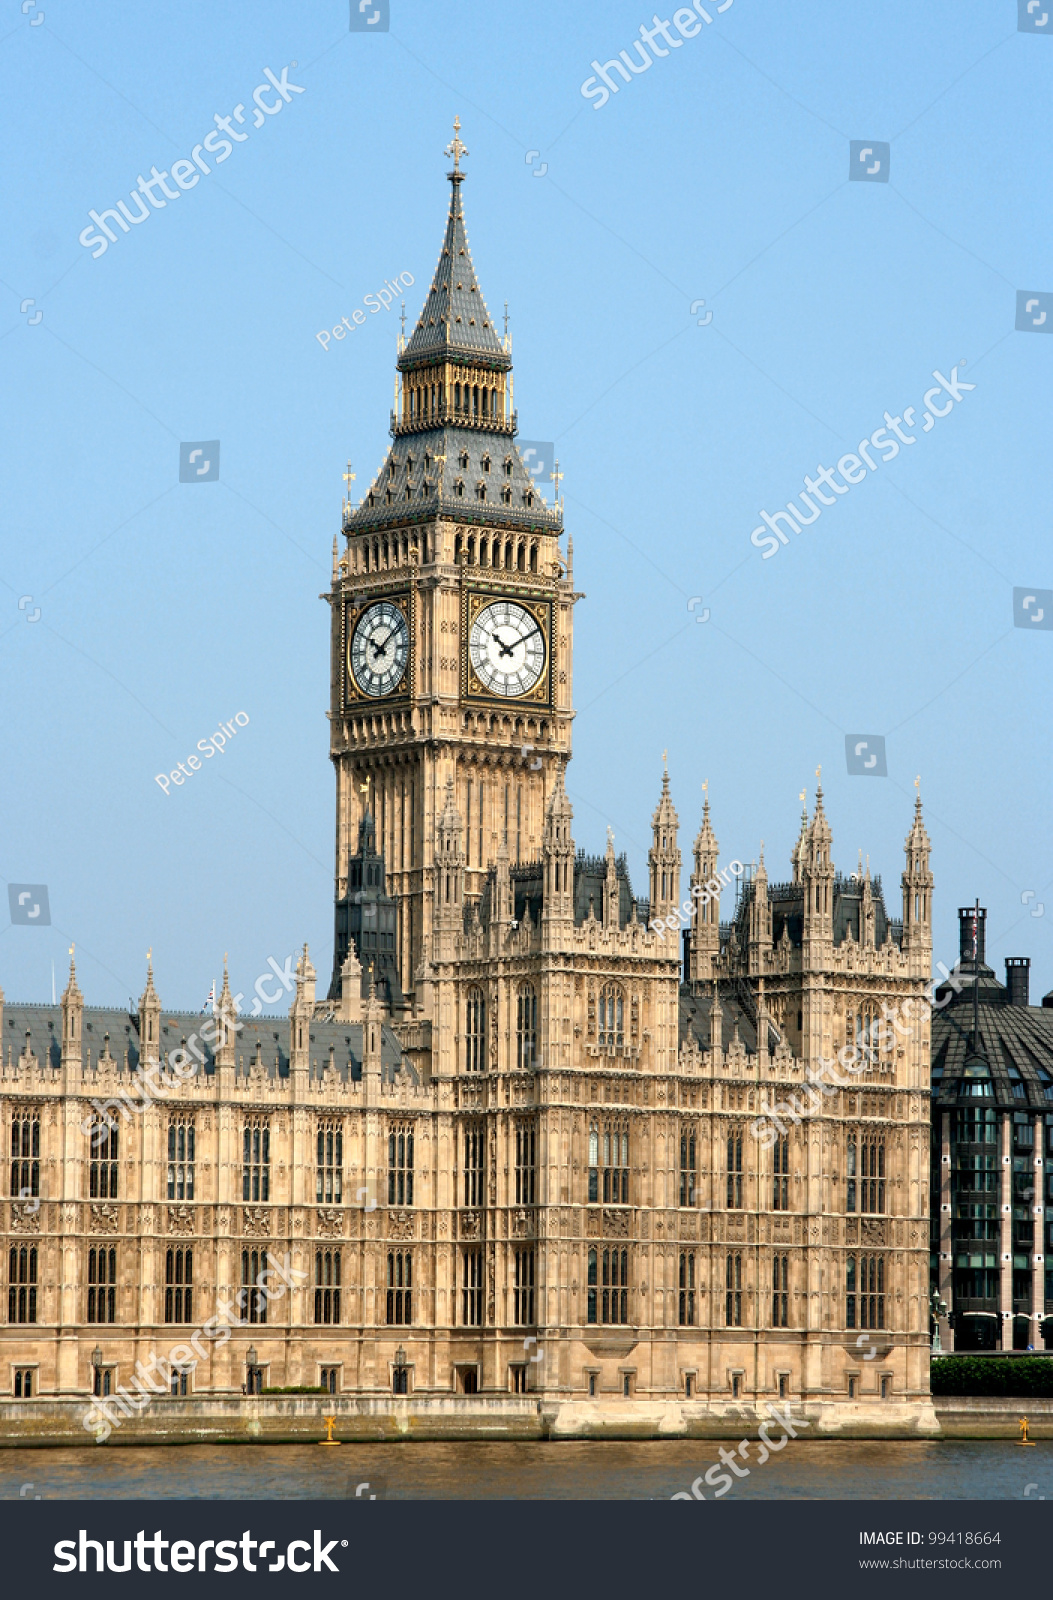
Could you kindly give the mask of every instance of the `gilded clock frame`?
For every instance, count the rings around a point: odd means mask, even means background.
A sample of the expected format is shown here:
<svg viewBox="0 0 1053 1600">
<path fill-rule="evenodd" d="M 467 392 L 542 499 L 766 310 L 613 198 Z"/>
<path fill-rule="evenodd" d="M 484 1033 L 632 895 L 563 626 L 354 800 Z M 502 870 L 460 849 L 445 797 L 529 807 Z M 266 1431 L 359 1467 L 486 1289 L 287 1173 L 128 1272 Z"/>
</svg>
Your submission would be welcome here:
<svg viewBox="0 0 1053 1600">
<path fill-rule="evenodd" d="M 342 667 L 343 709 L 360 708 L 364 706 L 385 707 L 410 700 L 415 662 L 415 593 L 403 585 L 389 589 L 374 590 L 345 602 L 342 612 L 340 650 Z M 400 611 L 405 619 L 408 636 L 408 651 L 406 667 L 399 685 L 387 695 L 371 696 L 358 686 L 351 667 L 350 646 L 359 621 L 365 612 L 381 602 L 386 602 Z"/>
<path fill-rule="evenodd" d="M 505 708 L 528 705 L 551 708 L 553 701 L 554 664 L 552 642 L 553 604 L 551 599 L 509 589 L 500 591 L 466 588 L 462 590 L 461 609 L 461 661 L 460 684 L 462 700 Z M 471 628 L 480 612 L 490 605 L 502 601 L 517 605 L 534 617 L 540 627 L 545 648 L 545 665 L 537 684 L 530 690 L 515 696 L 498 695 L 484 686 L 472 667 L 469 646 Z"/>
</svg>

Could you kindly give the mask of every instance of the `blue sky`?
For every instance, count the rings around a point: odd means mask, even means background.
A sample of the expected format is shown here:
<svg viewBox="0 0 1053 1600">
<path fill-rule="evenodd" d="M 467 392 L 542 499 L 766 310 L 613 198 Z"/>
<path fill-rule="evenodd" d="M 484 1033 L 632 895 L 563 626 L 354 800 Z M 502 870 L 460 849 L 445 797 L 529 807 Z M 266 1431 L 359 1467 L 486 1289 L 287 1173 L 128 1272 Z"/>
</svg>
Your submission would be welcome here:
<svg viewBox="0 0 1053 1600">
<path fill-rule="evenodd" d="M 898 915 L 902 848 L 919 773 L 936 874 L 936 958 L 954 961 L 957 906 L 978 897 L 989 907 L 989 959 L 1031 955 L 1033 996 L 1053 986 L 1049 638 L 1014 625 L 1013 588 L 1050 589 L 1050 339 L 1015 329 L 1017 290 L 1053 291 L 1048 160 L 1053 112 L 1053 42 L 1017 29 L 1017 0 L 887 0 L 881 7 L 738 0 L 597 108 L 580 85 L 653 23 L 640 0 L 571 7 L 391 2 L 389 32 L 349 32 L 348 0 L 128 7 L 49 0 L 25 15 L 9 0 L 0 37 L 6 87 L 6 222 L 0 256 L 0 357 L 4 363 L 0 648 L 6 757 L 0 775 L 0 871 L 8 882 L 48 884 L 52 926 L 0 930 L 0 980 L 8 999 L 46 999 L 72 938 L 88 1003 L 119 1003 L 140 992 L 150 945 L 163 1004 L 200 1007 L 228 949 L 236 988 L 309 939 L 320 975 L 331 965 L 333 784 L 327 750 L 329 565 L 349 455 L 362 493 L 385 453 L 397 313 L 372 314 L 342 345 L 314 337 L 405 272 L 407 317 L 415 319 L 442 241 L 452 118 L 462 117 L 469 240 L 492 313 L 509 300 L 521 434 L 557 442 L 577 579 L 574 758 L 569 776 L 578 844 L 600 850 L 609 821 L 640 891 L 665 746 L 687 859 L 707 781 L 724 860 L 765 850 L 771 876 L 786 876 L 804 787 L 821 764 L 837 866 L 850 871 L 863 849 Z M 962 362 L 973 391 L 766 561 L 750 531 L 881 425 Z M 139 174 L 168 170 L 240 103 L 247 107 L 232 155 L 98 256 L 77 242 L 89 214 L 128 200 Z M 154 780 L 239 711 L 249 718 L 225 751 L 167 797 Z M 219 481 L 179 483 L 179 442 L 220 440 Z M 848 775 L 847 734 L 886 737 L 887 778 Z M 849 181 L 850 141 L 889 142 L 889 182 Z M 304 89 L 255 121 L 252 95 L 267 69 Z"/>
</svg>

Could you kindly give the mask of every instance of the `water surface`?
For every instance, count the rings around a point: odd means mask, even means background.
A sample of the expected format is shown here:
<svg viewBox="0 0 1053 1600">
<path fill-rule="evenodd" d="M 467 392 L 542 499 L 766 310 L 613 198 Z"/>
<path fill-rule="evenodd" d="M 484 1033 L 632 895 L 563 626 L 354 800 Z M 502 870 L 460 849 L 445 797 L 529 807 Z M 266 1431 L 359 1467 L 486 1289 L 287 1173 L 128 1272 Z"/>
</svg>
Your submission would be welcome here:
<svg viewBox="0 0 1053 1600">
<path fill-rule="evenodd" d="M 484 1442 L 315 1445 L 214 1445 L 0 1449 L 0 1499 L 119 1499 L 335 1499 L 376 1497 L 395 1499 L 667 1499 L 706 1472 L 733 1441 Z M 751 1469 L 723 1499 L 815 1499 L 1053 1499 L 1053 1440 L 1025 1450 L 1010 1441 L 810 1441 L 800 1438 L 759 1466 L 755 1443 L 741 1466 Z M 715 1499 L 715 1488 L 701 1484 L 706 1500 Z"/>
</svg>

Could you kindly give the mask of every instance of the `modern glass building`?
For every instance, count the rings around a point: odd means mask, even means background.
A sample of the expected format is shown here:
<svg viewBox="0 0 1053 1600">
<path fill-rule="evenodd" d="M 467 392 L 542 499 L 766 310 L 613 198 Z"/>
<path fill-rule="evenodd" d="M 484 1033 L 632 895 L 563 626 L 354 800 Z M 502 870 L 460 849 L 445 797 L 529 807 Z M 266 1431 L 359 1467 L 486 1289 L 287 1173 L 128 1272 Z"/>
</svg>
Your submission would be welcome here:
<svg viewBox="0 0 1053 1600">
<path fill-rule="evenodd" d="M 931 1278 L 950 1314 L 939 1323 L 943 1348 L 960 1350 L 1053 1348 L 1053 1224 L 1053 1068 L 1053 991 L 1038 1006 L 1029 1003 L 1029 958 L 1007 958 L 1004 985 L 985 961 L 986 910 L 978 906 L 960 909 L 960 961 L 946 983 L 936 988 L 932 1031 Z"/>
</svg>

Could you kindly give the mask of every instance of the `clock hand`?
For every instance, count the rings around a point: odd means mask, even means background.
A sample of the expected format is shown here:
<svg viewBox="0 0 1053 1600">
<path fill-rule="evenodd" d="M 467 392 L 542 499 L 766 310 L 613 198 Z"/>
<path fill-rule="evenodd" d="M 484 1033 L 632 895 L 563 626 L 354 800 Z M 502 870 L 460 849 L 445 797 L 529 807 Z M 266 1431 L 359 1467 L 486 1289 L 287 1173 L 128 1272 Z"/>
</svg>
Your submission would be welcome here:
<svg viewBox="0 0 1053 1600">
<path fill-rule="evenodd" d="M 386 647 L 391 637 L 391 630 L 389 634 L 385 636 L 383 640 L 373 640 L 369 642 L 375 655 L 381 654 Z"/>
<path fill-rule="evenodd" d="M 502 656 L 512 656 L 514 651 L 514 644 L 511 646 L 506 645 L 495 630 L 491 637 L 497 643 Z"/>
</svg>

